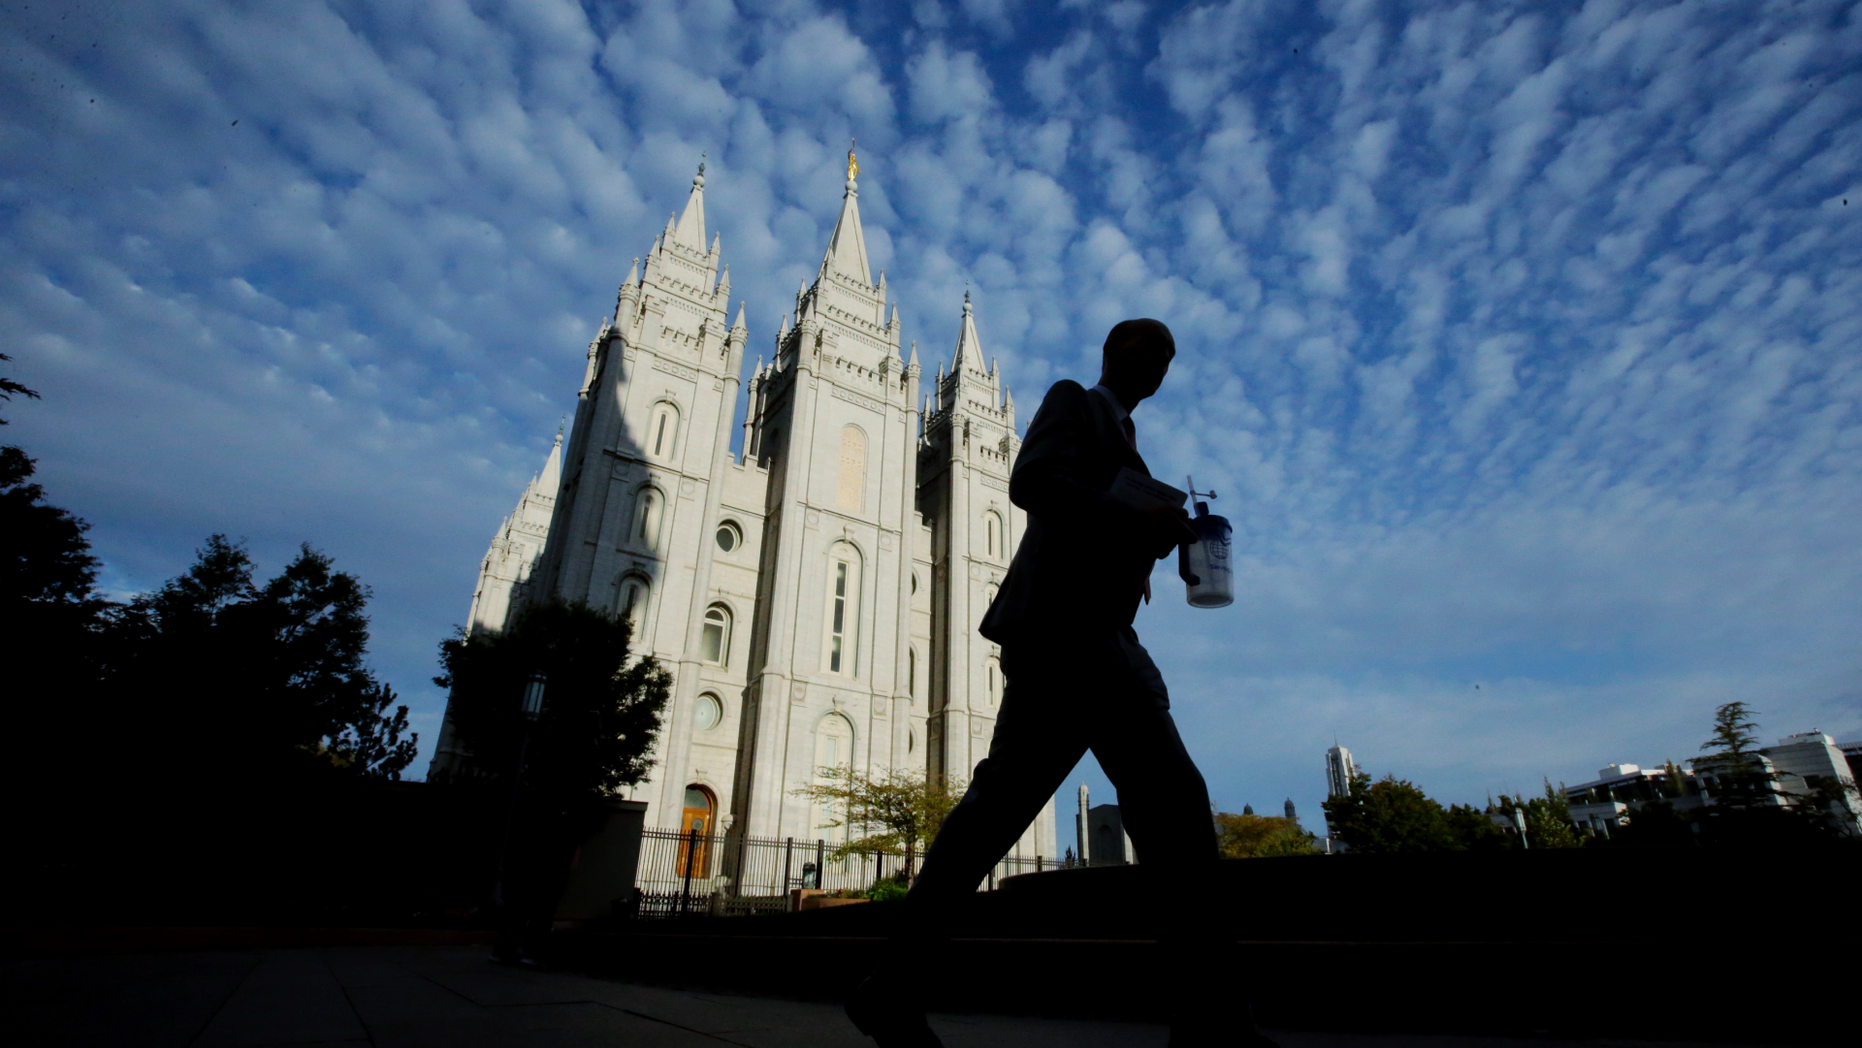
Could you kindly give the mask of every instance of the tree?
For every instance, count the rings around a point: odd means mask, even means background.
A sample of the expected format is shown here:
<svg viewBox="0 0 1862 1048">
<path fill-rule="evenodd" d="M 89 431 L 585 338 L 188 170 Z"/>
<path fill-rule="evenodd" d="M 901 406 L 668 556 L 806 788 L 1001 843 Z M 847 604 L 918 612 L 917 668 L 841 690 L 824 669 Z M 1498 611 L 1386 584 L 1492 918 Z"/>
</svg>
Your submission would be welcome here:
<svg viewBox="0 0 1862 1048">
<path fill-rule="evenodd" d="M 1303 829 L 1297 821 L 1282 817 L 1261 816 L 1245 811 L 1241 814 L 1217 812 L 1214 816 L 1220 853 L 1225 858 L 1253 858 L 1311 854 L 1314 850 L 1314 835 Z"/>
<path fill-rule="evenodd" d="M 1581 847 L 1582 843 L 1571 821 L 1568 802 L 1564 794 L 1545 779 L 1543 796 L 1535 797 L 1501 795 L 1498 803 L 1488 805 L 1487 815 L 1499 814 L 1512 818 L 1517 809 L 1525 809 L 1527 847 L 1543 849 L 1564 849 Z M 1510 841 L 1508 846 L 1518 846 Z"/>
<path fill-rule="evenodd" d="M 40 399 L 40 394 L 11 379 L 0 375 L 0 400 L 11 401 L 13 394 L 19 394 L 31 399 Z M 6 362 L 12 359 L 9 355 L 0 352 L 0 362 Z M 8 425 L 7 420 L 0 416 L 0 425 Z"/>
<path fill-rule="evenodd" d="M 1815 783 L 1806 783 L 1807 795 L 1795 794 L 1783 788 L 1780 775 L 1757 748 L 1757 724 L 1747 704 L 1736 701 L 1717 707 L 1709 739 L 1700 746 L 1705 756 L 1694 760 L 1696 769 L 1713 775 L 1712 804 L 1689 813 L 1704 846 L 1756 849 L 1822 847 L 1837 843 L 1854 845 L 1847 831 L 1847 819 L 1836 819 Z"/>
<path fill-rule="evenodd" d="M 1470 805 L 1450 804 L 1445 813 L 1445 819 L 1457 850 L 1484 851 L 1501 851 L 1513 846 L 1505 832 L 1495 824 L 1489 814 L 1494 808 L 1491 802 L 1486 810 Z"/>
<path fill-rule="evenodd" d="M 63 509 L 45 503 L 42 486 L 29 482 L 36 463 L 16 446 L 0 447 L 0 589 L 0 636 L 6 637 L 0 670 L 10 701 L 6 706 L 8 734 L 14 742 L 1 773 L 21 819 L 32 826 L 24 834 L 37 840 L 58 832 L 66 806 L 75 806 L 73 765 L 97 734 L 96 695 L 102 653 L 99 638 L 110 605 L 94 588 L 99 563 L 84 535 L 89 525 Z"/>
<path fill-rule="evenodd" d="M 1463 850 L 1466 846 L 1456 839 L 1446 810 L 1412 783 L 1388 775 L 1374 784 L 1364 772 L 1353 775 L 1348 796 L 1330 798 L 1323 804 L 1331 831 L 1353 851 L 1370 854 L 1403 852 Z"/>
<path fill-rule="evenodd" d="M 887 852 L 905 855 L 908 877 L 916 857 L 931 843 L 944 820 L 962 796 L 965 783 L 955 778 L 932 778 L 918 772 L 894 769 L 875 777 L 848 766 L 820 769 L 826 782 L 801 787 L 793 792 L 819 804 L 828 815 L 827 828 L 850 828 L 849 839 L 835 848 L 831 858 L 836 861 L 854 853 Z"/>
<path fill-rule="evenodd" d="M 1728 809 L 1746 809 L 1761 806 L 1777 806 L 1788 803 L 1789 795 L 1781 788 L 1776 774 L 1767 767 L 1768 762 L 1757 751 L 1757 722 L 1751 719 L 1755 714 L 1745 702 L 1735 701 L 1717 707 L 1710 738 L 1699 747 L 1705 755 L 1694 762 L 1697 769 L 1710 770 L 1717 781 L 1714 790 L 1717 806 Z"/>
<path fill-rule="evenodd" d="M 650 754 L 670 692 L 671 678 L 651 657 L 629 661 L 629 623 L 582 603 L 547 602 L 525 607 L 506 631 L 459 632 L 441 644 L 442 673 L 434 682 L 450 690 L 450 708 L 459 743 L 473 758 L 462 779 L 506 784 L 516 771 L 518 752 L 526 733 L 520 701 L 532 674 L 545 675 L 545 703 L 538 721 L 528 729 L 526 788 L 564 802 L 606 797 L 643 780 L 651 768 Z"/>
<path fill-rule="evenodd" d="M 281 574 L 261 588 L 252 583 L 252 561 L 243 546 L 214 534 L 189 571 L 134 599 L 114 616 L 107 632 L 105 682 L 118 722 L 125 726 L 132 763 L 154 763 L 195 779 L 275 773 L 292 768 L 396 779 L 416 755 L 417 736 L 407 731 L 407 708 L 366 668 L 368 588 L 350 574 L 333 571 L 332 559 L 305 544 Z M 164 751 L 142 752 L 160 739 L 177 739 L 213 763 L 176 767 Z"/>
<path fill-rule="evenodd" d="M 0 556 L 0 601 L 4 601 L 9 618 L 62 613 L 86 622 L 93 621 L 108 603 L 95 596 L 94 589 L 99 560 L 91 554 L 86 534 L 89 524 L 58 507 L 45 504 L 43 487 L 26 481 L 36 472 L 36 461 L 15 446 L 0 447 L 0 533 L 8 537 Z"/>
</svg>

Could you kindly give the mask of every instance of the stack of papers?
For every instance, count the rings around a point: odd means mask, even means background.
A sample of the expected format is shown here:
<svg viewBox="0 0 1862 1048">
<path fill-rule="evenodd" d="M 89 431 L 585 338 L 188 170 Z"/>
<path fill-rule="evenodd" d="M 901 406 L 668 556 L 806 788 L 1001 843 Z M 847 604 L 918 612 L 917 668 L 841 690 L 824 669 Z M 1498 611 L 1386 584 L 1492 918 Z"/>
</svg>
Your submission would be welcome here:
<svg viewBox="0 0 1862 1048">
<path fill-rule="evenodd" d="M 1187 493 L 1129 467 L 1122 467 L 1108 492 L 1114 499 L 1135 510 L 1144 511 L 1159 505 L 1182 508 L 1188 499 Z"/>
</svg>

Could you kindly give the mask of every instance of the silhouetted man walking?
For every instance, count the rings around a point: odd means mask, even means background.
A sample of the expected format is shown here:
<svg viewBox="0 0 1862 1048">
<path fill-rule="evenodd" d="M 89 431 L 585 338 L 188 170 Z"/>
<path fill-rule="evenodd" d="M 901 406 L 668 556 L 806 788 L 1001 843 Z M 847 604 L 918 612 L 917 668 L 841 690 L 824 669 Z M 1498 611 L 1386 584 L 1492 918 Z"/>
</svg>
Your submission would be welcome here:
<svg viewBox="0 0 1862 1048">
<path fill-rule="evenodd" d="M 1027 527 L 1003 585 L 980 625 L 982 635 L 1000 644 L 1007 685 L 988 756 L 976 766 L 970 786 L 935 838 L 904 906 L 904 948 L 922 950 L 936 944 L 942 917 L 977 885 L 1017 839 L 1089 748 L 1117 789 L 1124 823 L 1147 869 L 1182 887 L 1212 884 L 1218 852 L 1205 783 L 1177 734 L 1162 677 L 1131 627 L 1154 562 L 1195 537 L 1181 507 L 1134 510 L 1107 494 L 1122 467 L 1145 473 L 1131 411 L 1158 389 L 1175 354 L 1174 338 L 1160 321 L 1139 318 L 1116 324 L 1104 342 L 1101 379 L 1091 390 L 1067 379 L 1053 385 L 1030 425 L 1012 473 L 1009 498 L 1028 513 Z M 1171 1047 L 1268 1043 L 1234 1004 L 1234 985 L 1222 986 L 1226 1005 L 1219 1016 L 1209 963 L 1214 942 L 1198 936 L 1186 907 L 1174 907 L 1162 943 L 1179 998 L 1173 1006 Z M 849 1017 L 884 1048 L 927 1048 L 941 1043 L 925 1022 L 923 1004 L 911 990 L 872 979 L 861 986 L 848 1006 Z"/>
</svg>

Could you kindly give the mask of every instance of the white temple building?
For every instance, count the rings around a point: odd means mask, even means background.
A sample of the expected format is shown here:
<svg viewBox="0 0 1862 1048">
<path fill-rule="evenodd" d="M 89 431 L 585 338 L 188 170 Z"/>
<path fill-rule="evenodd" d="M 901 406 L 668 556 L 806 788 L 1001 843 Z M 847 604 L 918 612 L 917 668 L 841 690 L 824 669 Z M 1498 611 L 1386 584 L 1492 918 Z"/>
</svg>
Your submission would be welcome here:
<svg viewBox="0 0 1862 1048">
<path fill-rule="evenodd" d="M 904 346 L 898 308 L 869 268 L 858 204 L 857 165 L 851 152 L 841 211 L 813 285 L 799 290 L 765 363 L 760 355 L 743 383 L 750 338 L 742 306 L 730 316 L 730 279 L 716 235 L 706 242 L 703 165 L 683 209 L 633 269 L 591 344 L 573 423 L 498 532 L 481 567 L 469 628 L 500 630 L 523 601 L 548 595 L 612 610 L 635 621 L 635 651 L 653 655 L 676 679 L 650 779 L 629 792 L 649 804 L 647 825 L 683 829 L 694 823 L 761 838 L 833 839 L 823 813 L 795 793 L 830 767 L 851 765 L 874 776 L 899 768 L 964 780 L 987 751 L 1003 689 L 998 648 L 975 631 L 1024 529 L 1025 515 L 1008 501 L 1009 470 L 1019 448 L 1013 402 L 982 350 L 967 293 L 952 358 L 924 383 L 915 344 Z M 1059 851 L 1051 799 L 1010 855 L 1055 857 Z M 448 718 L 429 775 L 445 774 L 464 761 Z M 730 448 L 742 405 L 741 454 Z"/>
</svg>

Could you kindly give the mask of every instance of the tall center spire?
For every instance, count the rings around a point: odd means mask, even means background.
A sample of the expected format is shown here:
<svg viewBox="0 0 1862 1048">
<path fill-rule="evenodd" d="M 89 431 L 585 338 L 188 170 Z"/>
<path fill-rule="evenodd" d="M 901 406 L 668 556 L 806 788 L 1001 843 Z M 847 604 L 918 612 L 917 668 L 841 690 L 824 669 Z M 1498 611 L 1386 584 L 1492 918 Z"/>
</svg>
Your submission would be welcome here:
<svg viewBox="0 0 1862 1048">
<path fill-rule="evenodd" d="M 854 279 L 862 288 L 872 288 L 871 272 L 866 251 L 857 200 L 858 189 L 856 181 L 859 167 L 855 151 L 851 146 L 847 156 L 847 176 L 842 208 L 823 263 L 824 272 L 838 274 Z"/>
</svg>

